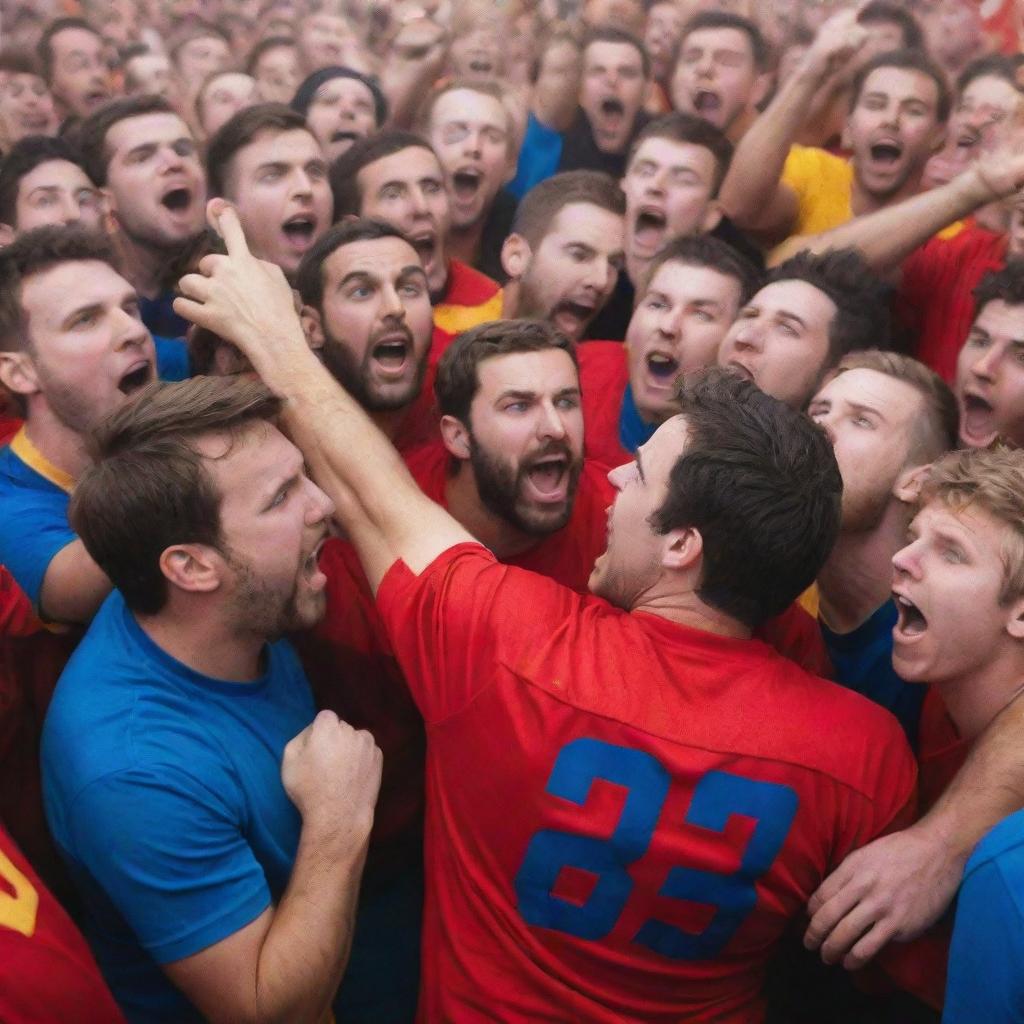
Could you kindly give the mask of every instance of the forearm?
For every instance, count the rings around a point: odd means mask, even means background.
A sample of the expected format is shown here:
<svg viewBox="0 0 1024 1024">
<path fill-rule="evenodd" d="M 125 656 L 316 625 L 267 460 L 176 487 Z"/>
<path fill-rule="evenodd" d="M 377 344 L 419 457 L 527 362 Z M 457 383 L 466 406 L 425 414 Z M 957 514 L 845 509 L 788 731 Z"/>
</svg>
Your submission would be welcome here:
<svg viewBox="0 0 1024 1024">
<path fill-rule="evenodd" d="M 109 579 L 88 553 L 82 541 L 76 539 L 56 554 L 48 566 L 39 595 L 40 614 L 44 620 L 58 623 L 88 624 L 112 589 Z"/>
<path fill-rule="evenodd" d="M 1024 806 L 1024 701 L 1018 696 L 996 718 L 975 742 L 965 763 L 931 810 L 914 827 L 925 831 L 948 851 L 949 856 L 962 864 L 967 860 L 979 840 L 1001 820 Z"/>
<path fill-rule="evenodd" d="M 884 274 L 897 268 L 906 257 L 940 230 L 969 214 L 992 198 L 972 173 L 967 172 L 945 185 L 919 194 L 902 202 L 854 219 L 836 228 L 818 235 L 790 239 L 773 254 L 771 262 L 777 264 L 800 250 L 822 253 L 831 249 L 857 248 L 875 273 Z"/>
<path fill-rule="evenodd" d="M 332 828 L 303 826 L 297 856 L 287 890 L 277 908 L 259 953 L 255 982 L 256 1021 L 318 1022 L 322 1021 L 342 979 L 351 949 L 359 891 L 369 834 L 368 828 L 354 836 L 339 834 L 337 822 Z"/>
<path fill-rule="evenodd" d="M 757 118 L 738 144 L 721 190 L 721 202 L 726 213 L 740 227 L 757 226 L 758 215 L 771 205 L 777 191 L 790 148 L 806 118 L 815 93 L 821 83 L 821 75 L 812 69 L 800 68 L 789 80 L 767 109 Z"/>
</svg>

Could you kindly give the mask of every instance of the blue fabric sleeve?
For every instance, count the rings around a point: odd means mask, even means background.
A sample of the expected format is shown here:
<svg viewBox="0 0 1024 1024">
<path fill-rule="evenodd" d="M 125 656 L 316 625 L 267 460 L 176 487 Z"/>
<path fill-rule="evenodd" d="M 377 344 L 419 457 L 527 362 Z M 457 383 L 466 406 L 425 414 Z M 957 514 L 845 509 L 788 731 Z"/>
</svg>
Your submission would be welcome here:
<svg viewBox="0 0 1024 1024">
<path fill-rule="evenodd" d="M 188 379 L 192 375 L 191 370 L 188 346 L 184 340 L 178 339 L 166 338 L 154 335 L 153 340 L 156 351 L 157 367 L 157 373 L 160 381 L 173 382 Z"/>
<path fill-rule="evenodd" d="M 177 768 L 162 765 L 117 772 L 98 779 L 77 795 L 71 810 L 69 825 L 73 855 L 98 882 L 148 953 L 161 965 L 195 954 L 238 931 L 260 915 L 272 902 L 265 876 L 237 822 L 242 820 L 216 785 L 206 785 Z"/>
<path fill-rule="evenodd" d="M 52 558 L 66 546 L 78 538 L 67 522 L 66 511 L 67 497 L 24 489 L 16 492 L 9 492 L 0 506 L 0 563 L 6 567 L 38 610 L 42 584 Z"/>
<path fill-rule="evenodd" d="M 1016 898 L 997 860 L 989 860 L 968 872 L 960 893 L 950 951 L 948 976 L 942 1024 L 978 1024 L 983 1021 L 1004 1024 L 1019 1024 L 1024 1020 L 1024 931 Z"/>
</svg>

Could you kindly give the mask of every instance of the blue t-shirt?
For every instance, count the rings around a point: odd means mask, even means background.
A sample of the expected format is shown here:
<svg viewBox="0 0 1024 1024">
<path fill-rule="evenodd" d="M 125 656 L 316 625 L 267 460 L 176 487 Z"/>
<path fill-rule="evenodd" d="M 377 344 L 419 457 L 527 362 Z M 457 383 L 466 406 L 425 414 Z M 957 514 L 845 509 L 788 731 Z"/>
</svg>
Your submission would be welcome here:
<svg viewBox="0 0 1024 1024">
<path fill-rule="evenodd" d="M 173 382 L 188 379 L 191 375 L 191 370 L 188 347 L 185 341 L 180 338 L 172 338 L 153 335 L 153 339 L 156 352 L 157 373 L 160 380 L 167 382 Z"/>
<path fill-rule="evenodd" d="M 167 289 L 152 299 L 139 295 L 140 314 L 142 321 L 154 337 L 158 335 L 171 338 L 179 338 L 184 336 L 190 324 L 173 310 L 174 291 Z"/>
<path fill-rule="evenodd" d="M 109 985 L 131 1021 L 185 1022 L 202 1019 L 157 966 L 192 955 L 240 930 L 281 897 L 293 867 L 302 819 L 283 789 L 279 770 L 285 744 L 313 721 L 315 711 L 309 687 L 294 651 L 285 640 L 266 646 L 266 673 L 253 683 L 232 683 L 203 676 L 169 656 L 144 633 L 116 590 L 103 604 L 60 679 L 42 731 L 42 763 L 45 807 L 50 828 L 82 897 L 86 912 L 85 930 Z"/>
<path fill-rule="evenodd" d="M 528 117 L 526 129 L 518 161 L 516 175 L 505 188 L 519 200 L 535 185 L 554 175 L 558 168 L 562 153 L 563 139 L 562 134 L 542 124 L 531 111 Z"/>
<path fill-rule="evenodd" d="M 928 687 L 923 684 L 907 683 L 894 671 L 892 660 L 892 630 L 898 618 L 895 602 L 889 600 L 882 606 L 861 626 L 847 634 L 837 634 L 820 622 L 827 651 L 833 667 L 835 681 L 859 693 L 890 711 L 902 725 L 912 749 L 917 750 L 921 711 Z"/>
<path fill-rule="evenodd" d="M 1024 845 L 1024 811 L 1019 811 L 1001 822 L 979 843 L 966 867 L 960 891 L 951 946 L 943 1018 L 943 1024 L 996 1024 L 1024 1024 Z"/>
</svg>

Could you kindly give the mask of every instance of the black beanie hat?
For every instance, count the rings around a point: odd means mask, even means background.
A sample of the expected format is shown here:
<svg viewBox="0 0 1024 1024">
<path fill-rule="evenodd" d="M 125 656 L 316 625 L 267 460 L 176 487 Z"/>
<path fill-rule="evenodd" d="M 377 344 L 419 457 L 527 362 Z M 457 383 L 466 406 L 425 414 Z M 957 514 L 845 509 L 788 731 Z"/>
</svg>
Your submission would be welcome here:
<svg viewBox="0 0 1024 1024">
<path fill-rule="evenodd" d="M 378 129 L 384 124 L 388 112 L 387 101 L 376 80 L 355 70 L 340 66 L 331 66 L 314 71 L 301 83 L 291 103 L 291 107 L 305 117 L 316 93 L 323 84 L 335 78 L 351 78 L 363 83 L 370 91 L 374 100 L 376 121 Z"/>
</svg>

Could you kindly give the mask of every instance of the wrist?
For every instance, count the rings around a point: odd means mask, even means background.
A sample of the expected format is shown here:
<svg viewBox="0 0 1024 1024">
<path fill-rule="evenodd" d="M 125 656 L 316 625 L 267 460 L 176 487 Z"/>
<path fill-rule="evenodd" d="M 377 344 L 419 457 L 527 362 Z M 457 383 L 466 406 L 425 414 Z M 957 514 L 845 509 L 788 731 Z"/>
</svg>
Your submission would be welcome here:
<svg viewBox="0 0 1024 1024">
<path fill-rule="evenodd" d="M 948 187 L 952 190 L 961 208 L 957 215 L 966 214 L 990 202 L 1003 198 L 986 180 L 976 164 L 974 164 L 961 173 L 950 182 Z"/>
<path fill-rule="evenodd" d="M 372 829 L 374 817 L 372 808 L 365 814 L 343 816 L 336 804 L 323 804 L 302 811 L 301 843 L 338 861 L 339 865 L 353 866 L 362 863 Z"/>
</svg>

